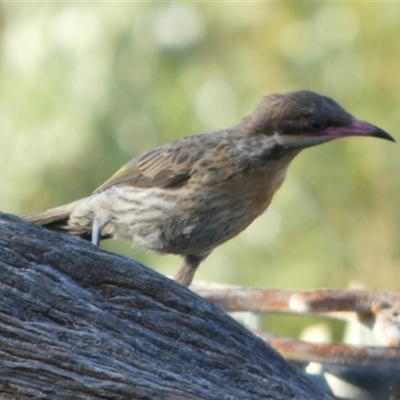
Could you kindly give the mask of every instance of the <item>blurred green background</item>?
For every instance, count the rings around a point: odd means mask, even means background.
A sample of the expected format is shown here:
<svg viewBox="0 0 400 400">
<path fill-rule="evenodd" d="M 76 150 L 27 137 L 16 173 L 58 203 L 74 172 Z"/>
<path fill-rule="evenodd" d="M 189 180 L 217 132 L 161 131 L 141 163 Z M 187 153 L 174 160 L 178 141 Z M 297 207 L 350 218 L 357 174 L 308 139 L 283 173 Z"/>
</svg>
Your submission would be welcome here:
<svg viewBox="0 0 400 400">
<path fill-rule="evenodd" d="M 165 1 L 156 3 L 4 3 L 1 7 L 0 111 L 1 211 L 20 215 L 49 208 L 88 195 L 121 166 L 132 158 L 163 143 L 198 132 L 232 126 L 253 110 L 264 94 L 302 89 L 310 89 L 332 97 L 356 116 L 379 126 L 400 140 L 400 3 L 273 2 L 269 3 L 182 3 Z M 400 290 L 400 146 L 386 141 L 367 138 L 348 138 L 304 151 L 292 164 L 286 181 L 267 212 L 236 238 L 215 250 L 199 269 L 197 279 L 249 286 L 304 289 L 358 286 L 378 290 Z M 107 241 L 103 247 L 132 257 L 162 273 L 175 274 L 181 262 L 177 256 L 156 256 L 122 241 Z"/>
</svg>

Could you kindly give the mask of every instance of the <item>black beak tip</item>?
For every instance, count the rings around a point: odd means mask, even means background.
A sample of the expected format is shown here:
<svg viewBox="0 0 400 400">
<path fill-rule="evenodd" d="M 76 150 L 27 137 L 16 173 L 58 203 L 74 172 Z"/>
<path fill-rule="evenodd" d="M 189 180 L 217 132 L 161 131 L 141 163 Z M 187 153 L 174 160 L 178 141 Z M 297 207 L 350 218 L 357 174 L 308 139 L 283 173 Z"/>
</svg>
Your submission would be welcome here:
<svg viewBox="0 0 400 400">
<path fill-rule="evenodd" d="M 376 126 L 374 130 L 371 135 L 371 136 L 387 140 L 394 142 L 396 142 L 396 140 L 390 135 L 381 129 L 377 127 Z"/>
</svg>

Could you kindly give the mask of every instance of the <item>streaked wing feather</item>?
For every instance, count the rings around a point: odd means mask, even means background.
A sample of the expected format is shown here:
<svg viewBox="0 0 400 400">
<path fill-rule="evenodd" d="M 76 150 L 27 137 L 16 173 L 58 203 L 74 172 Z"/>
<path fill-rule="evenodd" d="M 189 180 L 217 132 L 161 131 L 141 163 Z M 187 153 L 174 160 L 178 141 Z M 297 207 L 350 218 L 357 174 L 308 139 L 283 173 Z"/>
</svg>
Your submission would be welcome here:
<svg viewBox="0 0 400 400">
<path fill-rule="evenodd" d="M 109 179 L 94 192 L 97 193 L 115 185 L 125 185 L 139 188 L 160 187 L 178 187 L 184 185 L 189 178 L 193 165 L 204 153 L 204 149 L 192 140 L 183 139 L 165 145 L 142 155 L 134 159 L 128 163 L 119 170 Z"/>
</svg>

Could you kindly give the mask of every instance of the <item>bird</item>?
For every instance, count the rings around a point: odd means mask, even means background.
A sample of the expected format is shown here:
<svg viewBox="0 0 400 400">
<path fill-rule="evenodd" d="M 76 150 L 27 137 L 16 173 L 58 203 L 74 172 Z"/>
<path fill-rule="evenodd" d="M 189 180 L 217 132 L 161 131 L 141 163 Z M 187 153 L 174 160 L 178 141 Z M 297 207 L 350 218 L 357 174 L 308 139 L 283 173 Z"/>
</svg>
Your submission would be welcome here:
<svg viewBox="0 0 400 400">
<path fill-rule="evenodd" d="M 237 125 L 230 128 L 188 136 L 163 145 L 131 160 L 114 174 L 88 197 L 39 213 L 30 214 L 24 217 L 27 221 L 91 241 L 97 246 L 101 240 L 112 237 L 125 239 L 156 253 L 180 255 L 184 260 L 175 278 L 182 285 L 189 286 L 199 265 L 216 247 L 238 235 L 268 208 L 273 196 L 283 182 L 290 163 L 301 150 L 339 138 L 351 136 L 368 136 L 394 141 L 393 137 L 381 129 L 367 122 L 355 118 L 331 98 L 306 90 L 273 94 L 264 97 L 253 113 L 246 117 Z"/>
</svg>

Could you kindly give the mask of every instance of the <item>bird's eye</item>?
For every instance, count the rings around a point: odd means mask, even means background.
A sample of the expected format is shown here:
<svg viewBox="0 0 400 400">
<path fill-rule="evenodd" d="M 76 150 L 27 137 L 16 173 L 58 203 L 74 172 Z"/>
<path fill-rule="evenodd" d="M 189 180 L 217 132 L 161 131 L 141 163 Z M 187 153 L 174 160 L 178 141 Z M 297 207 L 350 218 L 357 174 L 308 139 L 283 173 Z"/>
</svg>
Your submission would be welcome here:
<svg viewBox="0 0 400 400">
<path fill-rule="evenodd" d="M 312 131 L 316 132 L 321 130 L 323 125 L 322 125 L 321 121 L 317 120 L 318 119 L 314 119 L 309 121 L 309 127 L 311 130 Z"/>
</svg>

